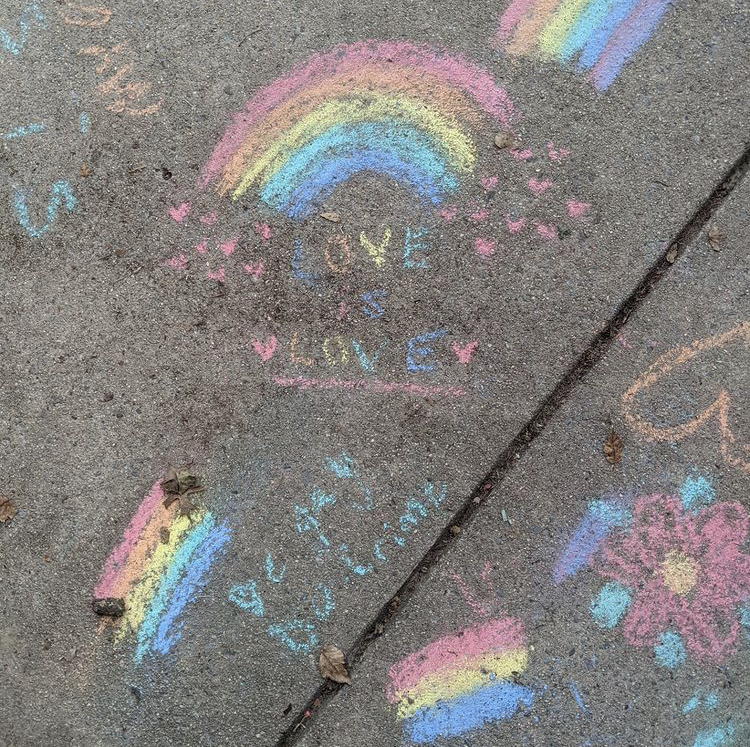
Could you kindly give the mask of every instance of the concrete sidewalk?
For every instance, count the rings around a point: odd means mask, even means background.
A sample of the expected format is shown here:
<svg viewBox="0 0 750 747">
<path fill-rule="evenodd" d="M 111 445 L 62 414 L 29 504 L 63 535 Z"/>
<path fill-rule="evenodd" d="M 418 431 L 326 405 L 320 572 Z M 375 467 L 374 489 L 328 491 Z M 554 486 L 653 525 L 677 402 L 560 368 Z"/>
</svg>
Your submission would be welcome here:
<svg viewBox="0 0 750 747">
<path fill-rule="evenodd" d="M 463 743 L 520 732 L 528 744 L 660 744 L 693 676 L 710 693 L 722 684 L 691 658 L 673 676 L 623 638 L 621 622 L 603 634 L 588 609 L 602 582 L 588 569 L 556 584 L 550 568 L 594 499 L 611 494 L 677 493 L 687 478 L 713 480 L 717 502 L 743 500 L 742 439 L 747 417 L 732 410 L 723 455 L 711 423 L 678 442 L 648 443 L 622 422 L 621 394 L 662 352 L 725 332 L 746 320 L 746 186 L 723 207 L 709 249 L 703 232 L 656 286 L 600 366 L 569 397 L 562 409 L 435 566 L 426 554 L 514 441 L 686 225 L 695 228 L 725 196 L 705 202 L 730 173 L 727 189 L 745 172 L 749 108 L 748 11 L 736 2 L 616 3 L 600 19 L 567 20 L 572 2 L 511 20 L 513 2 L 467 9 L 453 4 L 332 4 L 289 9 L 268 3 L 169 6 L 15 2 L 0 18 L 1 218 L 4 238 L 2 424 L 3 491 L 19 512 L 0 526 L 1 740 L 11 745 L 230 744 L 401 744 L 404 728 L 385 694 L 392 665 L 456 630 L 511 617 L 529 656 L 518 679 L 519 715 L 478 726 Z M 684 423 L 714 400 L 709 361 L 697 373 L 678 370 L 665 396 L 644 406 L 653 428 Z M 355 653 L 354 686 L 311 707 L 321 682 L 316 660 L 324 643 Z M 164 506 L 163 482 L 171 465 L 196 475 L 204 489 Z M 742 745 L 740 679 L 711 711 Z M 424 565 L 424 580 L 396 605 L 382 636 L 366 637 L 399 587 Z M 580 54 L 592 56 L 609 31 L 589 74 L 564 57 L 576 34 L 593 31 Z M 613 468 L 601 456 L 608 422 L 626 439 L 623 460 Z M 90 607 L 94 597 L 124 598 L 124 619 L 97 619 Z M 720 358 L 724 389 L 745 372 L 738 358 Z M 641 715 L 625 728 L 614 714 L 626 705 Z M 679 743 L 691 744 L 698 722 L 686 722 Z M 615 665 L 628 674 L 619 686 L 606 674 Z M 730 671 L 742 674 L 742 646 Z M 352 725 L 351 706 L 367 715 Z M 558 598 L 548 614 L 540 602 Z"/>
<path fill-rule="evenodd" d="M 742 745 L 750 740 L 747 720 L 750 631 L 747 479 L 750 463 L 745 439 L 748 423 L 742 390 L 748 363 L 747 251 L 750 184 L 746 182 L 714 218 L 723 237 L 714 252 L 706 229 L 692 244 L 627 325 L 610 350 L 486 502 L 392 618 L 352 672 L 353 686 L 342 688 L 305 732 L 302 745 L 491 744 L 548 745 Z M 621 461 L 609 464 L 602 448 L 613 429 L 623 440 Z M 730 431 L 720 434 L 721 413 L 702 418 L 724 392 Z M 678 427 L 685 434 L 658 441 L 648 439 L 659 431 Z"/>
</svg>

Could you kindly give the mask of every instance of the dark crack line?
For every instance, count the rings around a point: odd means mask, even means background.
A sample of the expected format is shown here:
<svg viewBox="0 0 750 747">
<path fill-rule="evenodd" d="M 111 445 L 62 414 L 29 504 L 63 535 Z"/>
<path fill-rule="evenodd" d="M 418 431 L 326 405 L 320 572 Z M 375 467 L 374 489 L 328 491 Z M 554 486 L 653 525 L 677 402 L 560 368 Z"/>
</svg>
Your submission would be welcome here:
<svg viewBox="0 0 750 747">
<path fill-rule="evenodd" d="M 544 430 L 556 413 L 569 399 L 579 384 L 604 356 L 613 342 L 626 326 L 631 315 L 638 310 L 690 244 L 697 238 L 715 213 L 741 181 L 750 167 L 750 147 L 747 147 L 726 173 L 714 190 L 697 209 L 604 326 L 594 337 L 523 427 L 501 453 L 487 474 L 453 515 L 431 546 L 416 564 L 405 581 L 360 633 L 347 653 L 346 660 L 350 670 L 355 670 L 372 641 L 381 635 L 389 621 L 403 609 L 419 588 L 430 576 L 427 572 L 439 562 L 448 549 L 459 540 L 463 532 L 455 534 L 450 529 L 454 526 L 465 528 L 486 503 L 490 494 L 513 468 L 516 462 Z M 326 680 L 312 695 L 292 723 L 282 734 L 275 747 L 291 747 L 342 687 Z"/>
</svg>

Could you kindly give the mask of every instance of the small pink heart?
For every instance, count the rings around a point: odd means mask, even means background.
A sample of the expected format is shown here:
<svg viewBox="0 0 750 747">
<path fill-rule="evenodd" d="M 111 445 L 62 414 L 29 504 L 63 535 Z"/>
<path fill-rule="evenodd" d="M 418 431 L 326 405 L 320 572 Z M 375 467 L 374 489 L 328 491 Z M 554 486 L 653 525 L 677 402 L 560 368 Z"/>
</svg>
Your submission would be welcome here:
<svg viewBox="0 0 750 747">
<path fill-rule="evenodd" d="M 531 149 L 525 149 L 521 150 L 513 148 L 508 151 L 515 159 L 525 161 L 532 157 L 533 153 Z"/>
<path fill-rule="evenodd" d="M 191 203 L 185 202 L 176 207 L 170 207 L 168 210 L 169 214 L 172 218 L 174 220 L 179 223 L 183 222 L 186 217 L 190 212 L 191 208 Z"/>
<path fill-rule="evenodd" d="M 262 260 L 254 263 L 245 264 L 243 268 L 246 273 L 256 278 L 257 279 L 263 274 L 264 270 L 264 264 Z"/>
<path fill-rule="evenodd" d="M 265 343 L 256 339 L 252 340 L 252 345 L 255 351 L 261 359 L 264 362 L 268 360 L 274 355 L 278 341 L 275 335 L 271 335 Z"/>
<path fill-rule="evenodd" d="M 475 340 L 476 341 L 471 341 L 462 347 L 455 343 L 451 343 L 451 349 L 457 357 L 459 362 L 464 365 L 468 364 L 475 351 L 478 346 L 479 342 Z"/>
<path fill-rule="evenodd" d="M 479 237 L 475 238 L 475 248 L 478 255 L 486 257 L 494 254 L 496 247 L 496 242 Z"/>
<path fill-rule="evenodd" d="M 266 223 L 255 223 L 254 228 L 255 232 L 265 241 L 267 241 L 271 238 L 272 234 L 272 230 L 270 226 Z"/>
<path fill-rule="evenodd" d="M 557 227 L 553 224 L 536 224 L 536 230 L 539 236 L 548 241 L 552 241 L 558 238 Z"/>
<path fill-rule="evenodd" d="M 574 200 L 567 200 L 566 207 L 568 215 L 573 218 L 578 218 L 584 215 L 588 211 L 591 206 L 589 203 L 582 202 Z"/>
<path fill-rule="evenodd" d="M 473 213 L 469 215 L 469 219 L 474 223 L 482 223 L 486 221 L 489 216 L 489 210 L 481 210 Z"/>
<path fill-rule="evenodd" d="M 508 229 L 511 233 L 518 233 L 524 226 L 526 222 L 526 219 L 522 217 L 514 221 L 510 216 L 506 216 L 506 225 Z"/>
<path fill-rule="evenodd" d="M 539 196 L 549 189 L 552 185 L 552 182 L 548 180 L 544 180 L 542 181 L 531 178 L 528 182 L 529 189 L 537 196 Z"/>
<path fill-rule="evenodd" d="M 184 254 L 180 254 L 169 259 L 166 264 L 170 267 L 179 270 L 183 270 L 186 266 L 187 260 Z"/>
<path fill-rule="evenodd" d="M 218 244 L 219 248 L 225 256 L 230 256 L 234 252 L 238 242 L 238 236 L 226 242 Z"/>
<path fill-rule="evenodd" d="M 217 212 L 211 212 L 204 215 L 199 218 L 200 222 L 205 225 L 212 225 L 216 223 L 217 219 Z"/>
<path fill-rule="evenodd" d="M 499 180 L 498 176 L 491 176 L 489 177 L 484 177 L 480 179 L 480 183 L 485 190 L 490 191 L 496 189 Z"/>
<path fill-rule="evenodd" d="M 214 272 L 208 271 L 207 276 L 208 279 L 215 280 L 223 283 L 225 280 L 225 269 L 222 265 L 218 271 Z"/>
<path fill-rule="evenodd" d="M 448 206 L 440 210 L 440 215 L 442 219 L 448 222 L 452 220 L 456 217 L 457 211 L 457 206 L 453 205 L 454 206 Z"/>
</svg>

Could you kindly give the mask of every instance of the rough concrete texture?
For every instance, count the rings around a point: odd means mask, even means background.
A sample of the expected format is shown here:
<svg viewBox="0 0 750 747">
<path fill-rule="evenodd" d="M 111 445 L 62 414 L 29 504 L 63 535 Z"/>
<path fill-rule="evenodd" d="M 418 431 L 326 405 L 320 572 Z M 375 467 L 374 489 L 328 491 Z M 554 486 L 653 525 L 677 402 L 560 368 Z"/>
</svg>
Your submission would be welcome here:
<svg viewBox="0 0 750 747">
<path fill-rule="evenodd" d="M 718 253 L 711 248 L 708 228 L 700 234 L 625 327 L 608 352 L 498 487 L 371 646 L 352 674 L 354 684 L 339 691 L 299 742 L 303 745 L 385 745 L 421 743 L 473 745 L 742 745 L 750 742 L 749 706 L 750 624 L 747 601 L 750 581 L 747 480 L 750 473 L 746 400 L 750 306 L 747 295 L 750 183 L 746 182 L 715 217 Z M 488 696 L 461 704 L 461 696 L 472 689 L 461 669 L 471 672 L 473 686 L 491 690 L 492 663 L 473 658 L 472 630 L 482 627 L 481 650 L 501 656 L 516 647 L 495 645 L 488 627 L 509 618 L 518 622 L 525 634 L 526 661 L 513 661 L 513 674 L 498 674 L 497 682 L 508 680 L 529 698 L 504 718 L 492 716 L 497 703 Z M 646 422 L 658 429 L 695 426 L 694 431 L 658 442 L 642 437 Z M 621 462 L 607 462 L 602 447 L 613 429 L 624 440 Z M 437 734 L 447 734 L 476 717 L 476 726 L 453 738 L 422 739 L 436 710 Z M 730 437 L 720 435 L 718 407 L 704 421 L 701 416 L 719 399 L 726 402 Z M 692 558 L 674 577 L 668 573 L 676 551 Z M 651 385 L 632 394 L 649 370 L 657 376 Z M 672 649 L 653 645 L 666 632 L 668 644 L 683 639 Z M 682 578 L 671 598 L 662 589 Z M 438 677 L 447 670 L 453 689 Z M 458 633 L 458 643 L 442 640 Z"/>
<path fill-rule="evenodd" d="M 347 650 L 406 577 L 497 457 L 746 148 L 748 114 L 748 15 L 743 3 L 680 1 L 604 94 L 568 67 L 507 53 L 491 45 L 502 3 L 467 8 L 455 3 L 319 3 L 296 7 L 260 2 L 195 5 L 31 3 L 11 1 L 0 15 L 1 221 L 4 240 L 2 403 L 3 491 L 20 509 L 0 530 L 3 740 L 10 745 L 275 744 L 318 686 L 317 651 L 327 641 Z M 474 144 L 477 161 L 439 208 L 427 207 L 404 185 L 363 171 L 331 194 L 320 209 L 340 214 L 340 224 L 313 216 L 301 224 L 262 204 L 254 187 L 235 201 L 195 182 L 232 118 L 257 92 L 315 54 L 368 38 L 445 47 L 483 69 L 511 97 L 516 117 L 508 124 L 489 114 L 459 116 L 459 94 L 440 100 Z M 161 598 L 161 626 L 138 643 L 149 619 L 124 621 L 100 625 L 90 606 L 96 590 L 128 560 L 131 575 L 121 583 L 131 615 Z M 205 487 L 189 520 L 149 492 L 171 466 L 191 468 Z M 409 73 L 409 55 L 380 59 L 392 103 L 437 96 L 434 79 Z M 146 548 L 139 510 L 145 498 L 163 520 Z M 417 620 L 395 647 L 396 658 L 428 642 Z M 547 537 L 523 534 L 532 553 L 551 555 Z M 431 621 L 446 631 L 461 623 L 453 607 Z M 493 144 L 495 134 L 512 130 L 516 155 Z M 684 340 L 703 335 L 698 318 L 684 328 Z M 492 88 L 473 71 L 474 97 Z M 384 670 L 374 671 L 374 697 L 381 698 Z M 390 714 L 383 744 L 397 733 Z M 141 561 L 164 557 L 148 574 Z M 271 144 L 278 130 L 257 130 Z"/>
</svg>

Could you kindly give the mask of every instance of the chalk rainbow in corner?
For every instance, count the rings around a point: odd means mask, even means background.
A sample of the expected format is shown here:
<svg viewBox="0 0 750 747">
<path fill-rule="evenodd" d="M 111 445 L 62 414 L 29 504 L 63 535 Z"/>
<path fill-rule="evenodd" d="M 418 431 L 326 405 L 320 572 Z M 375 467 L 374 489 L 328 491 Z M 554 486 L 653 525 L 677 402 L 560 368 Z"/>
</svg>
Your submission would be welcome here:
<svg viewBox="0 0 750 747">
<path fill-rule="evenodd" d="M 667 10 L 677 0 L 513 0 L 500 18 L 495 42 L 513 56 L 537 56 L 567 64 L 577 57 L 578 70 L 587 74 L 597 90 L 603 91 L 608 88 L 634 53 L 649 39 L 659 26 Z"/>
<path fill-rule="evenodd" d="M 291 218 L 301 220 L 313 213 L 337 187 L 359 172 L 372 172 L 395 179 L 428 204 L 440 204 L 446 194 L 456 191 L 461 178 L 472 171 L 476 159 L 472 130 L 481 126 L 485 118 L 509 128 L 515 112 L 511 99 L 487 72 L 462 56 L 407 42 L 381 42 L 371 40 L 334 47 L 331 51 L 315 55 L 258 92 L 234 118 L 201 173 L 201 187 L 215 186 L 218 192 L 236 199 L 253 189 L 264 203 Z"/>
<path fill-rule="evenodd" d="M 226 525 L 217 523 L 209 511 L 195 510 L 189 517 L 178 515 L 177 501 L 165 508 L 163 490 L 157 481 L 142 502 L 126 529 L 120 542 L 107 559 L 94 592 L 95 598 L 113 597 L 125 599 L 125 611 L 114 638 L 119 641 L 131 634 L 136 638 L 135 660 L 139 663 L 148 652 L 166 654 L 181 636 L 182 623 L 178 620 L 186 606 L 194 601 L 195 595 L 206 583 L 208 574 L 216 558 L 223 553 L 230 538 L 230 530 Z"/>
<path fill-rule="evenodd" d="M 511 718 L 521 704 L 532 706 L 534 694 L 531 688 L 515 683 L 512 678 L 527 668 L 528 650 L 522 624 L 513 618 L 502 618 L 462 630 L 434 641 L 389 669 L 388 700 L 397 706 L 397 716 L 402 719 L 405 735 L 415 744 L 431 743 L 439 737 L 458 736 L 491 722 Z"/>
</svg>

